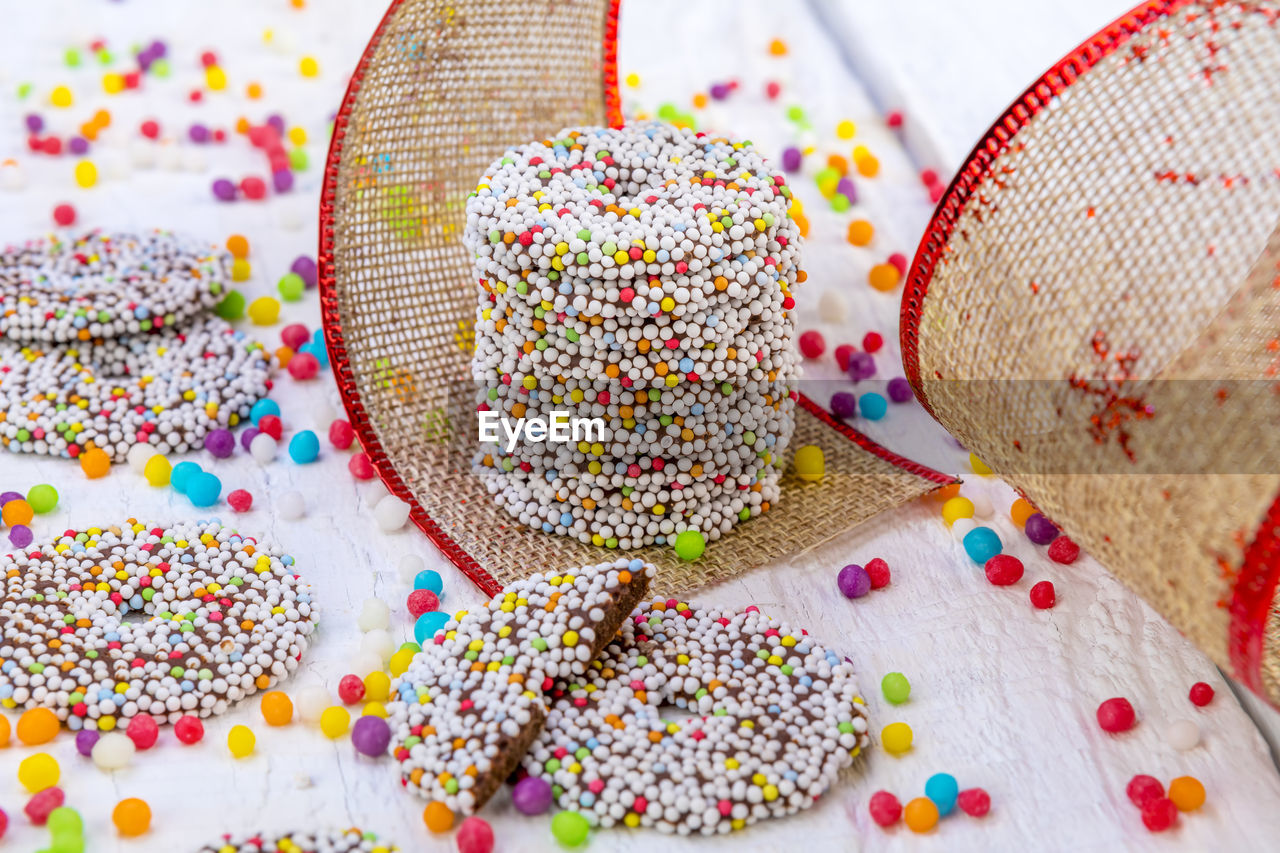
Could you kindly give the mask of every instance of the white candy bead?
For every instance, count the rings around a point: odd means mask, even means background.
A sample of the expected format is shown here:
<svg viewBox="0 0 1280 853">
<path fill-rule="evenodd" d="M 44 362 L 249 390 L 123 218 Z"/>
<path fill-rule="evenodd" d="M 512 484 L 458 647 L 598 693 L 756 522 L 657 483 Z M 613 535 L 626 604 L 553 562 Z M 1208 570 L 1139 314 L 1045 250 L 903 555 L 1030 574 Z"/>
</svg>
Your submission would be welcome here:
<svg viewBox="0 0 1280 853">
<path fill-rule="evenodd" d="M 425 570 L 425 562 L 422 557 L 416 554 L 405 554 L 400 559 L 398 563 L 398 571 L 400 579 L 405 583 L 411 585 L 419 572 Z"/>
<path fill-rule="evenodd" d="M 976 522 L 971 518 L 960 518 L 955 520 L 951 526 L 950 532 L 953 539 L 957 542 L 962 542 L 965 536 L 977 526 Z"/>
<path fill-rule="evenodd" d="M 158 451 L 149 444 L 135 444 L 129 450 L 127 454 L 127 462 L 132 471 L 138 474 L 143 474 L 147 463 Z"/>
<path fill-rule="evenodd" d="M 396 645 L 389 632 L 381 628 L 375 628 L 366 632 L 362 638 L 360 647 L 361 651 L 377 655 L 382 665 L 388 662 L 395 651 Z"/>
<path fill-rule="evenodd" d="M 113 731 L 102 735 L 92 748 L 91 755 L 92 760 L 99 769 L 105 771 L 113 771 L 127 767 L 137 750 L 133 742 L 127 735 Z"/>
<path fill-rule="evenodd" d="M 388 628 L 390 624 L 390 609 L 386 602 L 376 597 L 367 599 L 363 602 L 357 623 L 359 630 L 366 632 Z"/>
<path fill-rule="evenodd" d="M 819 295 L 817 307 L 819 315 L 824 323 L 837 324 L 844 324 L 848 318 L 848 304 L 845 296 L 835 289 L 826 289 Z"/>
<path fill-rule="evenodd" d="M 366 506 L 372 507 L 376 507 L 381 500 L 390 494 L 381 480 L 376 479 L 370 482 L 362 498 Z"/>
<path fill-rule="evenodd" d="M 278 444 L 273 437 L 265 433 L 259 433 L 250 442 L 250 453 L 255 460 L 264 465 L 274 460 L 278 450 Z"/>
<path fill-rule="evenodd" d="M 1188 719 L 1182 719 L 1169 724 L 1166 730 L 1166 739 L 1173 748 L 1180 751 L 1189 751 L 1199 745 L 1201 738 L 1201 729 L 1195 721 Z"/>
<path fill-rule="evenodd" d="M 965 491 L 964 496 L 968 498 L 973 506 L 975 518 L 988 518 L 992 516 L 993 512 L 993 506 L 985 491 L 980 489 L 974 489 L 971 491 Z"/>
<path fill-rule="evenodd" d="M 333 704 L 332 696 L 328 690 L 321 686 L 310 686 L 299 691 L 295 700 L 295 705 L 300 719 L 311 724 L 318 724 L 323 711 Z"/>
<path fill-rule="evenodd" d="M 351 671 L 363 678 L 369 674 L 383 670 L 384 662 L 378 654 L 363 650 L 351 657 Z"/>
<path fill-rule="evenodd" d="M 303 518 L 306 513 L 305 499 L 298 491 L 290 491 L 282 494 L 277 501 L 277 512 L 282 519 L 289 521 L 297 520 Z M 251 453 L 258 439 L 264 436 L 258 435 L 251 443 Z"/>
<path fill-rule="evenodd" d="M 399 530 L 405 525 L 410 513 L 410 508 L 408 504 L 397 497 L 392 495 L 388 495 L 380 500 L 374 507 L 375 519 L 380 529 L 387 532 Z"/>
</svg>

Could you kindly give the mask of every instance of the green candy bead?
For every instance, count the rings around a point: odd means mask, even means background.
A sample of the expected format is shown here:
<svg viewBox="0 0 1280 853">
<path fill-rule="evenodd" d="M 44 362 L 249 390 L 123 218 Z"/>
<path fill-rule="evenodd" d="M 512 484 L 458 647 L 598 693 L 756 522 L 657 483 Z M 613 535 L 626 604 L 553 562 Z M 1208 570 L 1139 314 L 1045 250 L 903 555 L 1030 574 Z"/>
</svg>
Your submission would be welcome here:
<svg viewBox="0 0 1280 853">
<path fill-rule="evenodd" d="M 694 529 L 690 529 L 681 532 L 676 536 L 674 548 L 678 557 L 682 560 L 688 562 L 694 561 L 701 557 L 705 550 L 706 542 L 704 535 L 699 531 Z"/>
<path fill-rule="evenodd" d="M 55 488 L 47 484 L 40 484 L 32 487 L 27 494 L 27 501 L 35 513 L 40 514 L 52 511 L 57 506 L 59 495 Z"/>
<path fill-rule="evenodd" d="M 884 676 L 881 683 L 882 691 L 886 700 L 892 704 L 899 705 L 907 701 L 909 697 L 911 688 L 908 680 L 901 672 L 891 672 Z"/>
<path fill-rule="evenodd" d="M 282 299 L 287 302 L 295 302 L 301 300 L 305 289 L 305 283 L 299 274 L 293 272 L 289 272 L 280 279 L 277 286 L 278 290 Z"/>
<path fill-rule="evenodd" d="M 215 308 L 215 313 L 221 318 L 227 320 L 235 320 L 244 317 L 246 302 L 242 293 L 237 290 L 231 290 Z"/>
<path fill-rule="evenodd" d="M 585 842 L 590 826 L 586 818 L 577 812 L 569 811 L 562 811 L 555 815 L 551 823 L 552 834 L 558 842 L 567 847 L 575 847 Z"/>
</svg>

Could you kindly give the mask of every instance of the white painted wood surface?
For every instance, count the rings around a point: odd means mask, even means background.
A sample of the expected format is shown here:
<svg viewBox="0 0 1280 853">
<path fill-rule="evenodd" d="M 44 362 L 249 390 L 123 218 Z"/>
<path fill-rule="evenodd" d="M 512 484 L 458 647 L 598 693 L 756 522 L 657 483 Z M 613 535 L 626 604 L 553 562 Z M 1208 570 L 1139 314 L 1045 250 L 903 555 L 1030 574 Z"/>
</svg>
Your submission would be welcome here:
<svg viewBox="0 0 1280 853">
<path fill-rule="evenodd" d="M 1017 533 L 1004 512 L 1014 496 L 999 482 L 972 477 L 965 490 L 985 491 L 996 508 L 995 528 L 1027 566 L 1027 577 L 1014 588 L 992 588 L 947 534 L 930 500 L 889 513 L 798 559 L 751 573 L 696 597 L 698 601 L 760 609 L 809 630 L 856 662 L 875 729 L 900 719 L 915 729 L 914 750 L 896 759 L 874 747 L 811 812 L 716 840 L 679 840 L 627 829 L 596 832 L 589 847 L 616 851 L 929 849 L 1256 849 L 1280 834 L 1280 782 L 1263 739 L 1210 662 L 1090 559 L 1059 568 Z M 135 228 L 163 224 L 220 239 L 239 231 L 253 242 L 253 295 L 270 292 L 294 255 L 314 252 L 315 205 L 326 120 L 379 13 L 374 4 L 313 0 L 303 14 L 277 4 L 92 4 L 92 18 L 62 0 L 29 6 L 20 25 L 0 31 L 0 84 L 76 82 L 90 89 L 98 74 L 61 69 L 61 51 L 71 39 L 106 35 L 118 51 L 135 41 L 166 37 L 175 63 L 174 82 L 109 102 L 118 122 L 130 127 L 147 114 L 174 126 L 279 110 L 308 129 L 313 167 L 294 198 L 218 206 L 207 193 L 212 176 L 261 173 L 258 155 L 240 140 L 202 153 L 211 171 L 135 173 L 86 193 L 73 189 L 69 160 L 36 163 L 21 153 L 29 189 L 0 197 L 0 241 L 45 230 L 53 203 L 70 199 L 88 224 Z M 884 168 L 880 180 L 859 182 L 864 213 L 879 229 L 873 248 L 859 251 L 843 244 L 844 218 L 823 213 L 810 179 L 796 181 L 814 226 L 807 250 L 810 306 L 824 287 L 842 290 L 853 309 L 844 328 L 820 324 L 830 344 L 896 328 L 897 296 L 875 293 L 864 284 L 868 266 L 894 250 L 910 254 L 929 210 L 907 157 L 875 120 L 876 109 L 801 4 L 644 2 L 625 9 L 621 69 L 644 78 L 626 101 L 654 105 L 736 76 L 745 93 L 707 112 L 717 126 L 750 136 L 770 152 L 787 142 L 779 108 L 750 93 L 768 76 L 785 77 L 827 144 L 836 119 L 852 117 Z M 204 744 L 180 747 L 170 733 L 126 770 L 104 777 L 63 736 L 48 749 L 61 761 L 68 800 L 85 814 L 93 852 L 183 851 L 225 830 L 286 829 L 314 823 L 355 824 L 392 836 L 408 851 L 452 851 L 453 839 L 425 833 L 420 802 L 400 790 L 392 763 L 357 757 L 345 738 L 333 744 L 303 724 L 269 730 L 253 701 L 208 724 Z M 378 533 L 369 508 L 382 487 L 349 478 L 344 454 L 326 449 L 317 464 L 299 467 L 283 458 L 263 468 L 243 454 L 216 464 L 203 453 L 192 455 L 233 487 L 254 492 L 256 508 L 233 522 L 242 530 L 280 541 L 296 556 L 322 607 L 321 630 L 289 692 L 318 683 L 335 689 L 359 643 L 354 617 L 369 594 L 391 602 L 396 631 L 411 632 L 396 561 L 414 552 L 445 574 L 448 607 L 473 605 L 480 596 L 416 531 Z M 202 512 L 122 467 L 105 480 L 87 482 L 73 463 L 0 456 L 0 490 L 51 481 L 63 495 L 58 512 L 37 524 L 38 535 L 132 516 L 156 520 L 235 514 Z M 874 827 L 865 809 L 870 794 L 883 787 L 905 800 L 920 795 L 927 776 L 945 770 L 992 793 L 993 813 L 982 821 L 956 814 L 924 837 Z M 1205 782 L 1209 803 L 1166 837 L 1150 836 L 1122 792 L 1129 777 L 1142 771 L 1166 780 L 1188 772 Z M 883 441 L 958 471 L 963 456 L 913 404 L 866 430 Z M 229 93 L 198 110 L 179 101 L 199 79 L 194 56 L 206 46 L 220 52 L 236 93 L 255 78 L 268 90 L 259 107 Z M 556 850 L 546 818 L 525 818 L 500 794 L 487 811 L 502 852 Z M 27 747 L 0 749 L 0 804 L 11 818 L 4 849 L 33 850 L 47 843 L 47 833 L 26 826 L 15 770 Z M 333 392 L 331 380 L 300 385 L 283 376 L 276 391 L 288 429 L 323 428 Z M 894 584 L 855 603 L 838 596 L 833 579 L 840 566 L 877 556 L 891 563 Z M 129 795 L 147 798 L 156 814 L 152 834 L 136 841 L 117 840 L 108 820 L 114 802 Z M 1092 716 L 1098 702 L 1113 695 L 1129 696 L 1140 714 L 1137 729 L 1118 738 L 1101 733 Z M 1164 745 L 1163 727 L 1182 716 L 1199 721 L 1205 743 L 1185 755 Z M 893 709 L 879 695 L 878 679 L 893 669 L 906 673 L 913 685 L 911 702 Z M 937 52 L 965 21 L 946 18 L 946 32 L 930 28 L 925 15 L 911 35 L 919 53 Z M 240 722 L 256 730 L 258 753 L 238 763 L 226 753 L 226 732 Z M 20 112 L 9 99 L 0 127 L 0 158 L 21 151 Z M 272 504 L 289 489 L 305 495 L 309 514 L 297 523 L 274 518 Z M 1046 613 L 1032 610 L 1025 593 L 1040 578 L 1058 585 L 1059 605 Z M 1189 705 L 1186 690 L 1198 679 L 1213 683 L 1219 698 L 1203 711 Z M 316 325 L 314 294 L 284 310 L 283 319 Z M 774 34 L 789 40 L 793 53 L 786 62 L 765 59 L 764 46 Z M 321 59 L 322 79 L 304 82 L 295 71 L 303 52 Z M 848 18 L 888 27 L 893 18 L 849 3 Z M 265 27 L 296 46 L 279 54 L 265 50 L 259 37 Z M 877 359 L 882 381 L 895 374 L 896 342 Z M 1034 18 L 1025 12 L 1009 26 L 1053 26 L 1052 10 Z M 105 142 L 96 157 L 100 167 L 127 156 Z M 955 56 L 955 71 L 981 61 L 971 52 Z M 803 308 L 802 327 L 819 322 L 815 310 Z M 280 326 L 256 332 L 274 346 Z M 951 151 L 966 150 L 968 142 L 947 139 Z M 835 376 L 826 363 L 814 375 Z"/>
</svg>

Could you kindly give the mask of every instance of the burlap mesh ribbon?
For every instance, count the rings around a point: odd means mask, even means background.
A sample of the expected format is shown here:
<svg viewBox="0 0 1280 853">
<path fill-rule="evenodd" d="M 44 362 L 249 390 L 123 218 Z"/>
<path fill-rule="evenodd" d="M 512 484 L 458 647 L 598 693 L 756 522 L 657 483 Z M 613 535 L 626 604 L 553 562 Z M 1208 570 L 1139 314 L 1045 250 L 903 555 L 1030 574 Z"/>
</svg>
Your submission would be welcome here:
<svg viewBox="0 0 1280 853">
<path fill-rule="evenodd" d="M 1058 64 L 1011 107 L 977 148 L 942 201 L 909 275 L 903 308 L 903 347 L 908 375 L 924 402 L 943 424 L 1218 662 L 1274 702 L 1280 700 L 1280 624 L 1272 600 L 1280 567 L 1280 228 L 1280 2 L 1154 2 L 1138 8 Z"/>
<path fill-rule="evenodd" d="M 326 333 L 341 392 L 361 442 L 390 488 L 413 503 L 413 518 L 457 565 L 487 591 L 540 568 L 600 562 L 603 550 L 522 527 L 492 502 L 468 467 L 467 447 L 476 430 L 469 369 L 476 301 L 470 256 L 461 243 L 465 200 L 488 165 L 507 147 L 553 134 L 566 127 L 620 122 L 616 91 L 616 0 L 460 0 L 394 2 L 361 61 L 336 121 L 321 201 L 321 287 Z M 827 476 L 818 484 L 785 477 L 780 504 L 711 545 L 698 562 L 681 563 L 668 546 L 632 552 L 660 566 L 660 588 L 676 594 L 815 546 L 872 515 L 947 482 L 951 479 L 889 453 L 835 421 L 802 396 L 792 448 L 815 443 L 825 450 Z"/>
</svg>

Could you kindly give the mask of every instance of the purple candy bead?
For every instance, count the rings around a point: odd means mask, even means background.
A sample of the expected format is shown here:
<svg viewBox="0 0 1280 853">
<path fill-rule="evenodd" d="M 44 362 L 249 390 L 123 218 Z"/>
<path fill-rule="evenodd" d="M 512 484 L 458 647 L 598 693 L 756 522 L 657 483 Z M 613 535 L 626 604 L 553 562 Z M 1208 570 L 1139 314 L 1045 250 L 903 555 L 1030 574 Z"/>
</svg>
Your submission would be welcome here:
<svg viewBox="0 0 1280 853">
<path fill-rule="evenodd" d="M 1026 521 L 1024 531 L 1029 540 L 1038 545 L 1046 545 L 1052 542 L 1059 534 L 1058 528 L 1041 513 L 1033 513 Z"/>
<path fill-rule="evenodd" d="M 551 806 L 553 798 L 552 786 L 542 778 L 534 776 L 526 776 L 515 784 L 512 793 L 512 800 L 517 810 L 526 815 L 532 816 L 545 813 Z"/>
<path fill-rule="evenodd" d="M 82 729 L 76 734 L 75 741 L 75 745 L 78 752 L 83 756 L 90 757 L 94 746 L 99 739 L 100 735 L 97 730 Z"/>
<path fill-rule="evenodd" d="M 857 411 L 857 403 L 856 398 L 853 394 L 846 392 L 838 392 L 832 395 L 831 402 L 831 409 L 833 414 L 837 417 L 843 419 L 850 419 L 856 417 Z"/>
<path fill-rule="evenodd" d="M 76 156 L 80 156 L 86 154 L 89 149 L 89 142 L 82 137 L 76 136 L 68 139 L 68 149 L 69 153 Z"/>
<path fill-rule="evenodd" d="M 218 458 L 228 458 L 233 454 L 235 445 L 235 438 L 230 430 L 219 428 L 209 431 L 206 435 L 204 441 L 205 449 Z"/>
<path fill-rule="evenodd" d="M 715 84 L 711 86 L 709 92 L 712 99 L 717 100 L 725 100 L 731 93 L 731 87 L 727 84 Z"/>
<path fill-rule="evenodd" d="M 294 182 L 294 177 L 292 172 L 287 169 L 283 169 L 272 173 L 272 183 L 274 188 L 277 193 L 282 193 L 287 192 L 293 188 Z"/>
<path fill-rule="evenodd" d="M 290 269 L 303 279 L 305 287 L 309 289 L 315 287 L 317 283 L 317 266 L 315 261 L 309 256 L 303 255 L 295 259 L 292 264 Z"/>
<path fill-rule="evenodd" d="M 10 501 L 15 500 L 25 499 L 24 495 L 18 492 L 12 491 L 9 491 L 0 493 L 0 508 L 1 508 Z"/>
<path fill-rule="evenodd" d="M 237 192 L 236 185 L 230 180 L 223 178 L 219 178 L 212 182 L 212 191 L 214 196 L 221 201 L 234 201 L 237 196 Z"/>
<path fill-rule="evenodd" d="M 210 131 L 205 125 L 198 123 L 193 123 L 188 130 L 188 135 L 192 142 L 200 144 L 208 142 L 210 138 Z"/>
<path fill-rule="evenodd" d="M 261 431 L 255 427 L 249 427 L 240 434 L 240 441 L 242 448 L 246 451 L 248 451 L 253 438 L 257 436 Z"/>
<path fill-rule="evenodd" d="M 864 379 L 868 379 L 874 376 L 876 371 L 874 359 L 870 354 L 862 351 L 856 351 L 850 355 L 847 370 L 848 377 L 856 382 Z"/>
<path fill-rule="evenodd" d="M 25 123 L 28 131 L 33 134 L 38 134 L 43 130 L 44 126 L 43 118 L 39 114 L 33 113 L 25 115 Z"/>
<path fill-rule="evenodd" d="M 866 595 L 871 590 L 871 579 L 863 567 L 855 564 L 846 565 L 839 573 L 837 580 L 838 586 L 842 594 L 851 599 L 859 598 Z"/>
<path fill-rule="evenodd" d="M 164 58 L 167 54 L 167 46 L 165 42 L 159 40 L 155 40 L 150 45 L 148 49 L 153 59 L 157 59 Z"/>
<path fill-rule="evenodd" d="M 784 170 L 788 172 L 794 172 L 800 169 L 802 161 L 802 152 L 797 148 L 792 146 L 784 149 L 781 156 L 781 162 Z"/>
<path fill-rule="evenodd" d="M 391 740 L 391 730 L 389 724 L 382 718 L 371 714 L 358 718 L 351 732 L 351 740 L 355 749 L 362 754 L 375 757 L 385 753 Z"/>
<path fill-rule="evenodd" d="M 854 183 L 846 176 L 840 178 L 836 188 L 836 193 L 844 195 L 852 205 L 857 202 L 858 195 Z"/>
<path fill-rule="evenodd" d="M 278 114 L 272 114 L 267 118 L 266 123 L 277 131 L 277 133 L 283 136 L 285 133 L 285 123 L 283 117 Z"/>
<path fill-rule="evenodd" d="M 890 399 L 896 403 L 903 403 L 912 399 L 913 393 L 909 381 L 904 377 L 894 377 L 889 382 L 887 388 L 887 392 Z"/>
<path fill-rule="evenodd" d="M 9 539 L 12 545 L 18 548 L 24 548 L 30 545 L 34 538 L 31 529 L 25 525 L 19 524 L 14 524 L 10 530 L 9 535 Z"/>
</svg>

